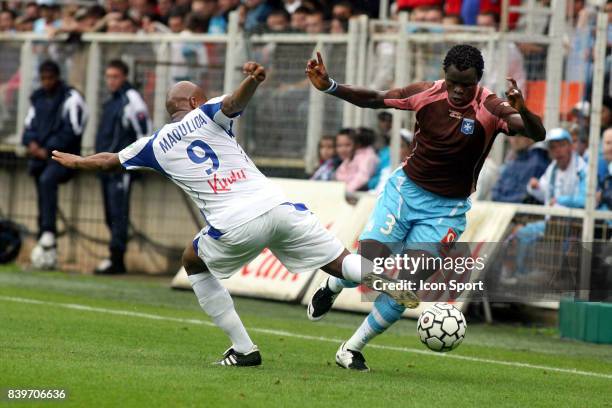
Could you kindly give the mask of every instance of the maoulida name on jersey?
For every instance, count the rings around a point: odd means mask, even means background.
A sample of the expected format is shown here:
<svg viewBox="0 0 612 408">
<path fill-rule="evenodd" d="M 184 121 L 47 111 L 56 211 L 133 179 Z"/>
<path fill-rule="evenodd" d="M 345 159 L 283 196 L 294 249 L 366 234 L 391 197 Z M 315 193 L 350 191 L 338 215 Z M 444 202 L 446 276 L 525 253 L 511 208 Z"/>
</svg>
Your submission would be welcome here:
<svg viewBox="0 0 612 408">
<path fill-rule="evenodd" d="M 185 136 L 190 133 L 192 133 L 197 129 L 203 126 L 207 122 L 203 114 L 195 116 L 189 120 L 186 120 L 181 123 L 159 140 L 159 145 L 162 150 L 162 153 L 166 153 L 168 151 Z"/>
</svg>

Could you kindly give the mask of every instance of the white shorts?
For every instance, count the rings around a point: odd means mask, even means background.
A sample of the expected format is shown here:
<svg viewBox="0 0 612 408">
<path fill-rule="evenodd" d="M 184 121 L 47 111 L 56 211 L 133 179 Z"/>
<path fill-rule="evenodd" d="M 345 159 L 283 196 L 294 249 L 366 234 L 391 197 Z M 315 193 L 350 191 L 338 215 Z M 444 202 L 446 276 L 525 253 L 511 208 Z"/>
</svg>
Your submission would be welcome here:
<svg viewBox="0 0 612 408">
<path fill-rule="evenodd" d="M 302 204 L 284 203 L 248 222 L 224 233 L 206 227 L 196 235 L 193 244 L 197 254 L 205 263 L 211 273 L 219 279 L 229 278 L 246 264 L 252 261 L 267 247 L 290 272 L 297 273 L 315 271 L 339 257 L 344 250 L 344 246 L 337 238 L 321 225 L 318 219 Z"/>
</svg>

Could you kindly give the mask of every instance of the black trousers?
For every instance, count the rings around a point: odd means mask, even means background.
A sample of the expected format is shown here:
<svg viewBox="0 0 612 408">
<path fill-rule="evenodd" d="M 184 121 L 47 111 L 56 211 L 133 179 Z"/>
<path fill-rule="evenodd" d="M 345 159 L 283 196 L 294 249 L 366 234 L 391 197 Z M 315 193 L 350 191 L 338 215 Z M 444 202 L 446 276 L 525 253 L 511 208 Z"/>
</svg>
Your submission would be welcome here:
<svg viewBox="0 0 612 408">
<path fill-rule="evenodd" d="M 111 173 L 100 175 L 105 211 L 105 217 L 106 223 L 111 233 L 110 249 L 111 255 L 122 255 L 126 251 L 128 235 L 129 219 L 129 203 L 131 187 L 131 175 L 127 173 Z"/>
<path fill-rule="evenodd" d="M 51 232 L 56 233 L 56 224 L 58 201 L 58 188 L 59 184 L 69 181 L 74 175 L 74 171 L 66 168 L 51 160 L 45 161 L 38 161 L 37 159 L 36 163 L 32 163 L 30 167 L 30 172 L 35 180 L 37 193 L 38 211 L 39 212 L 38 219 L 39 234 L 46 232 Z"/>
</svg>

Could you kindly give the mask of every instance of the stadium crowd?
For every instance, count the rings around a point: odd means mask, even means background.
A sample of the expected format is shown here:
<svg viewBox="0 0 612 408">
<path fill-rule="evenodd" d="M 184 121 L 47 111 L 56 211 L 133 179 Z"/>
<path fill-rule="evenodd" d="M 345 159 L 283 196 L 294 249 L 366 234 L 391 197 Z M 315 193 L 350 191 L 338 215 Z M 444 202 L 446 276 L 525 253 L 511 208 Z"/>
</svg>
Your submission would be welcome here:
<svg viewBox="0 0 612 408">
<path fill-rule="evenodd" d="M 32 32 L 53 35 L 58 33 L 111 32 L 135 33 L 172 32 L 177 33 L 187 30 L 198 33 L 223 34 L 227 29 L 229 13 L 238 9 L 242 28 L 249 32 L 273 32 L 342 33 L 347 31 L 348 19 L 364 13 L 376 19 L 379 14 L 379 2 L 370 0 L 170 0 L 104 0 L 88 6 L 66 0 L 53 0 L 19 1 L 1 1 L 0 14 L 0 32 Z M 409 11 L 411 21 L 455 25 L 479 25 L 498 26 L 502 2 L 493 0 L 398 0 L 391 3 L 389 17 L 394 18 L 399 11 Z M 592 13 L 583 0 L 571 2 L 574 8 L 568 11 L 576 27 L 584 26 Z M 514 12 L 509 17 L 509 29 L 525 30 L 524 21 Z M 548 30 L 548 16 L 541 15 L 536 26 L 542 34 Z M 536 46 L 523 46 L 522 52 L 542 52 Z M 520 5 L 521 0 L 510 0 L 510 5 Z M 547 6 L 550 0 L 541 0 L 542 6 Z M 609 1 L 607 8 L 612 11 Z"/>
</svg>

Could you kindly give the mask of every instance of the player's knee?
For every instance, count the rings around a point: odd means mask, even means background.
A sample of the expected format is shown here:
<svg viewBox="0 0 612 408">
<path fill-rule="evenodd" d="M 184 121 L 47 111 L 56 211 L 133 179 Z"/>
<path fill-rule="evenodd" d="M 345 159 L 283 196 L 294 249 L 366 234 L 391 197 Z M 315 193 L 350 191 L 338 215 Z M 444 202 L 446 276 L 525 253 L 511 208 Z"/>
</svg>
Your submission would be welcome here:
<svg viewBox="0 0 612 408">
<path fill-rule="evenodd" d="M 204 263 L 197 255 L 192 245 L 188 245 L 184 251 L 182 257 L 182 263 L 188 275 L 192 275 L 208 271 Z"/>
</svg>

